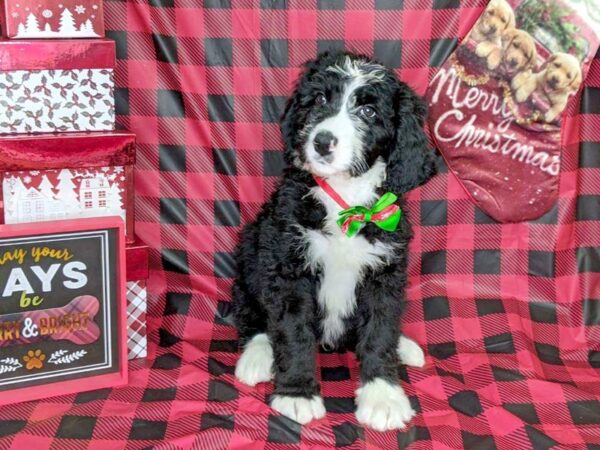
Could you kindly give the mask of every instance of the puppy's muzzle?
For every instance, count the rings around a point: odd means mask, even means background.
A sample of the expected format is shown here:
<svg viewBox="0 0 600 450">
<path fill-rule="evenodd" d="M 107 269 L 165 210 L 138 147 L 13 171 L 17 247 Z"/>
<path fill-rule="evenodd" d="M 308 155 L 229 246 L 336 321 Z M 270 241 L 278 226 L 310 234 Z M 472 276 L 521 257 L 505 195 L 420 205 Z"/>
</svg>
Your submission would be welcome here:
<svg viewBox="0 0 600 450">
<path fill-rule="evenodd" d="M 338 142 L 338 140 L 331 132 L 327 131 L 321 131 L 314 137 L 313 144 L 316 152 L 321 156 L 325 158 L 330 157 L 334 149 Z"/>
</svg>

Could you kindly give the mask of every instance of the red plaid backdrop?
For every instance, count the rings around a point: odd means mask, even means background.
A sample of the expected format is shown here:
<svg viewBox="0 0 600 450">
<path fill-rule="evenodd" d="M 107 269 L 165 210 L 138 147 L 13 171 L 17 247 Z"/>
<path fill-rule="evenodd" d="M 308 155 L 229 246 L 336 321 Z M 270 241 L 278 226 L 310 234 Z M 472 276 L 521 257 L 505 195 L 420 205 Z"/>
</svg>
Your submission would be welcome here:
<svg viewBox="0 0 600 450">
<path fill-rule="evenodd" d="M 495 223 L 472 205 L 455 178 L 444 171 L 409 197 L 408 212 L 417 234 L 411 247 L 409 303 L 404 325 L 406 332 L 425 346 L 428 356 L 425 369 L 399 368 L 399 375 L 419 414 L 406 431 L 379 433 L 359 427 L 353 417 L 353 392 L 357 385 L 357 365 L 352 353 L 319 354 L 320 376 L 328 417 L 305 428 L 272 412 L 265 403 L 273 387 L 248 388 L 235 382 L 236 334 L 230 323 L 229 289 L 235 265 L 232 255 L 241 225 L 252 219 L 275 185 L 282 165 L 278 119 L 302 62 L 325 49 L 345 48 L 376 55 L 421 93 L 436 70 L 474 23 L 486 0 L 422 0 L 108 0 L 106 7 L 108 36 L 118 42 L 117 111 L 120 124 L 137 132 L 140 144 L 137 168 L 137 232 L 152 248 L 152 273 L 149 285 L 149 359 L 131 362 L 129 386 L 0 408 L 0 448 L 31 449 L 195 448 L 200 449 L 346 448 L 351 449 L 495 449 L 600 448 L 600 275 L 600 59 L 595 60 L 578 105 L 564 123 L 565 147 L 558 206 L 536 222 L 503 225 Z"/>
</svg>

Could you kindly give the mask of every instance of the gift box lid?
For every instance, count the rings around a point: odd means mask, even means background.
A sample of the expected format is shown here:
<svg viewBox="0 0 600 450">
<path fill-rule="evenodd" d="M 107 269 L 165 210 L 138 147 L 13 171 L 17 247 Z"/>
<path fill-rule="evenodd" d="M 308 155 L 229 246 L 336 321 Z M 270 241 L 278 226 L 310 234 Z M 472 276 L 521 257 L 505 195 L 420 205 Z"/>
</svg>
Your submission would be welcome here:
<svg viewBox="0 0 600 450">
<path fill-rule="evenodd" d="M 135 134 L 128 132 L 93 132 L 89 133 L 40 134 L 32 135 L 10 135 L 0 137 L 0 171 L 31 170 L 41 170 L 82 167 L 81 168 L 131 165 L 135 163 Z"/>
<path fill-rule="evenodd" d="M 126 281 L 138 281 L 147 279 L 149 275 L 149 248 L 136 236 L 134 242 L 126 246 Z"/>
<path fill-rule="evenodd" d="M 55 40 L 16 40 L 0 39 L 0 71 L 31 70 L 62 70 L 85 69 L 114 69 L 116 56 L 115 42 L 108 39 L 77 39 Z"/>
</svg>

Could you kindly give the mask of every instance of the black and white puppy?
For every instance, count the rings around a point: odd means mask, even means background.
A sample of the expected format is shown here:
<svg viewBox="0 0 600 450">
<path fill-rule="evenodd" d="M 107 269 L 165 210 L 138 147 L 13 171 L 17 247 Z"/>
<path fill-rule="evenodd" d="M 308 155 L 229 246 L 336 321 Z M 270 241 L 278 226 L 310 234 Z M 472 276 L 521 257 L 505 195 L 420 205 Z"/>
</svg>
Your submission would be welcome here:
<svg viewBox="0 0 600 450">
<path fill-rule="evenodd" d="M 323 55 L 308 63 L 286 108 L 281 126 L 285 146 L 284 155 L 286 166 L 282 181 L 255 221 L 244 228 L 237 255 L 238 274 L 233 287 L 233 304 L 243 353 L 234 372 L 240 381 L 251 386 L 274 378 L 275 388 L 271 403 L 272 408 L 302 424 L 323 417 L 325 411 L 315 374 L 317 344 L 331 348 L 345 345 L 355 350 L 360 363 L 361 386 L 357 391 L 357 420 L 378 431 L 404 427 L 414 414 L 407 397 L 398 383 L 398 360 L 418 367 L 424 364 L 423 352 L 416 343 L 399 335 L 399 320 L 407 277 L 407 246 L 413 233 L 404 215 L 396 232 L 385 232 L 370 222 L 354 237 L 347 237 L 335 222 L 341 209 L 315 181 L 313 175 L 321 177 L 350 205 L 370 206 L 385 192 L 392 192 L 399 196 L 425 182 L 434 174 L 434 159 L 422 128 L 426 108 L 421 99 L 389 70 L 366 57 L 343 53 Z"/>
</svg>

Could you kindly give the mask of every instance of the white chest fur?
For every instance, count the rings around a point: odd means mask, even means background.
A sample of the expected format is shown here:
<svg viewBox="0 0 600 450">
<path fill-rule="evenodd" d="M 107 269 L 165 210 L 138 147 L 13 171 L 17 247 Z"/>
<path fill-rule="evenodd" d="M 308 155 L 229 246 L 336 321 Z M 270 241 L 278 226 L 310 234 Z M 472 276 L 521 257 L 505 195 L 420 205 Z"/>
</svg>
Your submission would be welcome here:
<svg viewBox="0 0 600 450">
<path fill-rule="evenodd" d="M 323 332 L 322 343 L 333 344 L 344 334 L 344 319 L 350 316 L 356 307 L 356 288 L 366 269 L 385 264 L 394 249 L 390 245 L 378 242 L 372 244 L 359 234 L 351 238 L 343 234 L 336 222 L 340 208 L 320 187 L 313 189 L 312 194 L 326 207 L 327 215 L 322 230 L 309 230 L 306 237 L 309 243 L 307 262 L 313 270 L 321 268 L 321 276 L 318 301 L 323 313 Z M 376 190 L 382 183 L 385 175 L 385 165 L 381 160 L 368 172 L 358 178 L 335 179 L 331 178 L 326 181 L 351 205 L 371 205 L 377 197 Z"/>
</svg>

